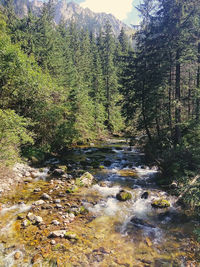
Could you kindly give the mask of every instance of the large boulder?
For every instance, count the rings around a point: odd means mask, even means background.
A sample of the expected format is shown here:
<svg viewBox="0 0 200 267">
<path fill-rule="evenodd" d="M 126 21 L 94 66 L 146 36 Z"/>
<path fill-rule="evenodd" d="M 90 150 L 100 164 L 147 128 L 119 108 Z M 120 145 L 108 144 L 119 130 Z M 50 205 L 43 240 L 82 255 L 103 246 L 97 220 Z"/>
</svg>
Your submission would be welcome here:
<svg viewBox="0 0 200 267">
<path fill-rule="evenodd" d="M 170 204 L 168 200 L 162 199 L 157 199 L 159 200 L 154 200 L 151 204 L 152 207 L 157 208 L 166 208 L 170 207 Z"/>
<path fill-rule="evenodd" d="M 91 186 L 94 180 L 94 179 L 93 175 L 88 172 L 84 173 L 80 178 L 80 182 L 82 185 L 83 186 Z"/>
<path fill-rule="evenodd" d="M 132 199 L 132 194 L 131 193 L 124 190 L 121 190 L 116 196 L 116 198 L 120 201 L 126 201 Z"/>
</svg>

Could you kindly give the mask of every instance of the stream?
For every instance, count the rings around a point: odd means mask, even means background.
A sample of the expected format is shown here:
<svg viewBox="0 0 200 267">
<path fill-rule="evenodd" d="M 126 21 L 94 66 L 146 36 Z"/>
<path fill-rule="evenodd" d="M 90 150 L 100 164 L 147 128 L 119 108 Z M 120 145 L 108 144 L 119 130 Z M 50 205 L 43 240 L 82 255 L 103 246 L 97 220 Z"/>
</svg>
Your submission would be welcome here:
<svg viewBox="0 0 200 267">
<path fill-rule="evenodd" d="M 156 267 L 163 266 L 200 267 L 200 247 L 193 233 L 194 229 L 199 223 L 189 212 L 177 204 L 177 198 L 168 194 L 156 185 L 158 174 L 156 167 L 150 168 L 145 165 L 144 155 L 138 150 L 128 146 L 124 140 L 111 140 L 97 147 L 85 147 L 73 149 L 60 158 L 49 159 L 40 171 L 40 176 L 33 181 L 28 181 L 23 185 L 16 187 L 16 190 L 0 200 L 2 207 L 0 211 L 0 267 L 59 266 L 120 266 L 133 267 L 152 266 Z M 89 187 L 78 187 L 76 182 L 77 190 L 66 194 L 66 188 L 76 185 L 72 177 L 80 177 L 86 170 L 93 174 L 97 182 Z M 67 166 L 68 178 L 48 177 L 51 169 L 59 164 Z M 119 201 L 115 196 L 122 190 L 131 194 L 131 199 L 127 201 Z M 152 203 L 161 199 L 166 201 L 171 206 L 164 208 L 153 207 Z M 42 223 L 32 223 L 27 218 L 31 212 L 42 218 Z M 52 231 L 67 231 L 69 239 L 58 235 L 51 239 Z M 50 197 L 39 203 L 44 192 Z M 86 212 L 80 212 L 83 206 Z"/>
</svg>

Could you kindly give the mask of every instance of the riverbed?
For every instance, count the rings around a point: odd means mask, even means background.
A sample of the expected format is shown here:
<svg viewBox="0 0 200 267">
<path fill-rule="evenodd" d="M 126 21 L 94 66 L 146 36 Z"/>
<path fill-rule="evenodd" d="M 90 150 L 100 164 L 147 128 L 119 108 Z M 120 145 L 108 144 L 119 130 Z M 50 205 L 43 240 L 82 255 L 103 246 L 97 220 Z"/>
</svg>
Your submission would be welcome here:
<svg viewBox="0 0 200 267">
<path fill-rule="evenodd" d="M 40 176 L 33 180 L 27 181 L 0 200 L 2 207 L 0 214 L 0 267 L 21 266 L 25 267 L 34 266 L 131 266 L 174 266 L 200 266 L 200 249 L 193 233 L 194 227 L 198 225 L 198 221 L 187 209 L 183 209 L 177 202 L 177 198 L 170 195 L 157 186 L 156 182 L 159 172 L 156 167 L 146 167 L 144 154 L 135 148 L 128 146 L 124 140 L 111 140 L 99 146 L 75 148 L 60 157 L 49 159 L 40 170 Z M 97 180 L 90 186 L 84 186 L 76 179 L 86 172 L 90 172 Z M 67 175 L 61 178 L 54 176 L 52 171 L 58 165 L 66 166 Z M 122 190 L 131 194 L 131 199 L 126 201 L 119 201 L 115 196 Z M 169 203 L 169 207 L 162 208 L 154 207 L 152 203 L 161 199 Z M 65 236 L 56 236 L 51 234 L 56 231 L 65 231 Z M 38 217 L 31 222 L 30 213 Z M 45 199 L 43 194 L 50 196 Z"/>
</svg>

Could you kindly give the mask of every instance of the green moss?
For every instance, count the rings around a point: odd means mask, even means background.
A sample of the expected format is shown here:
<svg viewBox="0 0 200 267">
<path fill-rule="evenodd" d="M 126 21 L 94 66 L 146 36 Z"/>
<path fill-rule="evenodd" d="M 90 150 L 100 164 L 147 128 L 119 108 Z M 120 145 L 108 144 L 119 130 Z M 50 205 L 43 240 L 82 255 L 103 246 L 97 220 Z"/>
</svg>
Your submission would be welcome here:
<svg viewBox="0 0 200 267">
<path fill-rule="evenodd" d="M 105 168 L 102 164 L 101 166 L 100 164 L 99 169 L 105 169 Z"/>
<path fill-rule="evenodd" d="M 156 200 L 151 203 L 152 207 L 157 208 L 165 208 L 170 207 L 170 205 L 169 201 L 168 201 L 164 199 L 158 199 L 160 200 Z"/>
</svg>

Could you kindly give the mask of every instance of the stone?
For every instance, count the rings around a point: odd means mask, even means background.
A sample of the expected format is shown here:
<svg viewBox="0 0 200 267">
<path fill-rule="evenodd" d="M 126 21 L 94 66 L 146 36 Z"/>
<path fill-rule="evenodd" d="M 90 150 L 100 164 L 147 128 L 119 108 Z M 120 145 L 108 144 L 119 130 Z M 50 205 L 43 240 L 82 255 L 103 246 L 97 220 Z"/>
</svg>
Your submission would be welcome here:
<svg viewBox="0 0 200 267">
<path fill-rule="evenodd" d="M 53 176 L 60 177 L 66 173 L 61 169 L 54 169 L 54 171 L 52 173 Z"/>
<path fill-rule="evenodd" d="M 41 188 L 35 188 L 34 191 L 34 193 L 41 192 Z"/>
<path fill-rule="evenodd" d="M 38 216 L 37 217 L 36 215 L 34 219 L 36 224 L 40 224 L 44 222 L 43 221 L 42 217 Z"/>
<path fill-rule="evenodd" d="M 34 223 L 39 224 L 43 223 L 43 221 L 42 217 L 34 215 L 34 214 L 29 212 L 27 216 L 28 220 L 29 220 Z"/>
<path fill-rule="evenodd" d="M 72 187 L 67 189 L 66 192 L 66 193 L 71 194 L 69 193 L 74 193 L 78 191 L 78 187 L 74 186 Z"/>
<path fill-rule="evenodd" d="M 68 232 L 65 230 L 56 230 L 58 231 L 54 231 L 50 233 L 49 237 L 52 238 L 60 238 L 58 237 L 63 238 L 64 238 L 66 233 Z"/>
<path fill-rule="evenodd" d="M 33 178 L 36 178 L 40 176 L 40 172 L 36 171 L 32 171 L 34 172 L 31 172 L 30 176 Z"/>
<path fill-rule="evenodd" d="M 79 238 L 76 233 L 72 232 L 66 232 L 65 234 L 65 238 L 71 240 L 71 239 L 76 240 L 80 239 Z"/>
<path fill-rule="evenodd" d="M 35 256 L 31 259 L 31 263 L 34 264 L 41 259 L 41 255 L 39 254 L 38 254 L 34 255 Z"/>
<path fill-rule="evenodd" d="M 80 178 L 80 180 L 84 187 L 85 186 L 91 186 L 94 180 L 94 179 L 93 175 L 88 172 L 84 173 Z"/>
<path fill-rule="evenodd" d="M 147 227 L 151 228 L 155 228 L 155 226 L 146 221 L 142 219 L 140 219 L 136 217 L 132 217 L 130 221 L 133 225 L 139 228 Z"/>
<path fill-rule="evenodd" d="M 70 219 L 74 219 L 75 217 L 74 213 L 69 213 L 68 216 Z"/>
<path fill-rule="evenodd" d="M 57 244 L 56 243 L 56 241 L 55 240 L 51 240 L 50 244 L 53 245 Z"/>
<path fill-rule="evenodd" d="M 26 220 L 25 219 L 22 223 L 22 227 L 26 228 L 27 227 L 31 224 L 30 221 Z"/>
<path fill-rule="evenodd" d="M 60 199 L 56 199 L 55 198 L 54 203 L 58 204 L 62 202 L 61 201 Z"/>
<path fill-rule="evenodd" d="M 35 215 L 32 213 L 30 211 L 27 215 L 28 220 L 33 221 L 34 221 Z"/>
<path fill-rule="evenodd" d="M 17 219 L 19 220 L 23 220 L 25 218 L 25 214 L 18 214 Z"/>
<path fill-rule="evenodd" d="M 16 260 L 20 259 L 21 255 L 21 251 L 20 253 L 19 251 L 14 254 L 14 259 Z"/>
<path fill-rule="evenodd" d="M 45 201 L 43 200 L 40 200 L 33 202 L 32 206 L 33 205 L 37 206 L 45 204 Z"/>
<path fill-rule="evenodd" d="M 60 204 L 56 204 L 56 206 L 54 206 L 58 209 L 61 209 L 62 207 L 62 205 Z"/>
<path fill-rule="evenodd" d="M 104 163 L 105 166 L 108 167 L 113 163 L 109 160 L 105 160 Z"/>
<path fill-rule="evenodd" d="M 30 177 L 24 179 L 24 183 L 30 183 L 34 180 Z"/>
<path fill-rule="evenodd" d="M 56 220 L 53 220 L 51 223 L 57 226 L 60 225 L 60 222 Z"/>
<path fill-rule="evenodd" d="M 141 196 L 141 199 L 148 199 L 149 193 L 148 192 L 144 192 Z"/>
<path fill-rule="evenodd" d="M 41 197 L 41 198 L 46 200 L 50 200 L 51 198 L 47 193 L 43 193 Z"/>
<path fill-rule="evenodd" d="M 121 190 L 116 196 L 117 200 L 122 201 L 126 201 L 132 199 L 132 194 L 131 193 L 124 190 Z"/>
<path fill-rule="evenodd" d="M 168 200 L 162 199 L 157 199 L 159 200 L 154 200 L 151 204 L 152 207 L 157 208 L 166 208 L 170 207 L 170 204 Z"/>
</svg>

